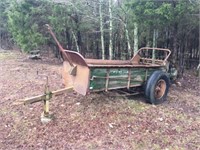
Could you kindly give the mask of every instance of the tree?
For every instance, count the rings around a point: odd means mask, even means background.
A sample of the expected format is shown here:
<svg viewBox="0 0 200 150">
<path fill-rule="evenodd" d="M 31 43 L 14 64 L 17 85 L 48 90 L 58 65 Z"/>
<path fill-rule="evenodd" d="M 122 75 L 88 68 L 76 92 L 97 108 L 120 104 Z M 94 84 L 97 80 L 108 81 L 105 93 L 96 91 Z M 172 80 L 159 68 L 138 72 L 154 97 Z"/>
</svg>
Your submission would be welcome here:
<svg viewBox="0 0 200 150">
<path fill-rule="evenodd" d="M 105 51 L 104 38 L 103 24 L 103 20 L 102 9 L 102 0 L 100 0 L 99 3 L 99 8 L 100 22 L 100 26 L 101 40 L 102 54 L 102 58 L 104 61 L 105 57 Z"/>
<path fill-rule="evenodd" d="M 25 51 L 29 51 L 33 49 L 42 49 L 43 45 L 51 47 L 57 53 L 58 51 L 55 43 L 45 29 L 44 24 L 49 23 L 52 27 L 57 36 L 58 39 L 64 48 L 80 52 L 83 56 L 95 58 L 110 59 L 130 59 L 134 53 L 135 54 L 139 47 L 149 46 L 152 47 L 162 47 L 171 49 L 173 53 L 171 59 L 183 71 L 185 66 L 190 67 L 194 64 L 198 63 L 199 53 L 199 42 L 198 38 L 199 32 L 199 23 L 198 18 L 199 8 L 199 1 L 195 0 L 160 1 L 154 0 L 148 0 L 144 1 L 138 0 L 108 0 L 110 1 L 102 0 L 70 0 L 66 1 L 50 0 L 13 0 L 11 1 L 5 0 L 0 1 L 0 9 L 3 13 L 0 13 L 0 23 L 1 39 L 8 39 L 6 35 L 12 35 L 12 38 L 21 49 Z"/>
<path fill-rule="evenodd" d="M 155 1 L 148 0 L 146 1 L 133 0 L 129 1 L 125 1 L 126 5 L 129 9 L 129 14 L 133 16 L 130 20 L 129 28 L 130 27 L 134 28 L 134 22 L 138 23 L 140 28 L 139 29 L 140 34 L 139 39 L 139 45 L 143 45 L 143 42 L 146 41 L 146 44 L 155 47 L 158 45 L 160 47 L 170 48 L 172 51 L 171 59 L 174 64 L 179 64 L 179 68 L 184 69 L 184 60 L 186 56 L 184 56 L 186 52 L 188 43 L 192 43 L 188 39 L 183 37 L 191 35 L 191 31 L 198 26 L 198 23 L 194 23 L 198 20 L 192 14 L 198 13 L 198 6 L 199 6 L 197 1 L 187 1 L 183 0 L 173 1 L 159 1 L 153 0 Z M 196 29 L 197 33 L 199 31 Z M 152 42 L 148 41 L 151 40 Z"/>
<path fill-rule="evenodd" d="M 7 17 L 6 10 L 10 3 L 11 2 L 7 0 L 3 0 L 1 1 L 0 2 L 0 47 L 3 48 L 7 48 L 5 47 L 9 48 L 11 46 L 8 44 L 12 44 L 9 42 L 11 41 L 10 36 L 7 25 L 7 19 L 8 19 Z"/>
<path fill-rule="evenodd" d="M 112 39 L 113 41 L 112 37 L 113 23 L 113 22 L 112 18 L 113 20 L 112 15 L 112 0 L 109 0 L 109 58 L 110 60 L 113 59 L 113 46 Z"/>
<path fill-rule="evenodd" d="M 13 0 L 11 3 L 10 7 L 8 9 L 8 26 L 11 33 L 13 37 L 15 42 L 21 47 L 23 51 L 29 51 L 34 49 L 38 49 L 41 45 L 45 44 L 45 38 L 42 33 L 43 27 L 44 23 L 45 25 L 46 20 L 43 14 L 47 13 L 46 12 L 42 12 L 48 10 L 45 5 L 47 1 L 36 0 L 36 1 L 29 0 L 17 1 Z"/>
</svg>

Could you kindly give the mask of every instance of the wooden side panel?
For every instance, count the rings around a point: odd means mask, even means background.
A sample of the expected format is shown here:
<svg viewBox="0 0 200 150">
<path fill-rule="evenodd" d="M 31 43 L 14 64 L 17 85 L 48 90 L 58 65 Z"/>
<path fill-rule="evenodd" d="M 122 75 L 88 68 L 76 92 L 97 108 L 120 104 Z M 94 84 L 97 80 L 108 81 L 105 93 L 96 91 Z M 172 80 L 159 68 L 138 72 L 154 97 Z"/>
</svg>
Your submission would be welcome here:
<svg viewBox="0 0 200 150">
<path fill-rule="evenodd" d="M 90 81 L 90 88 L 89 86 L 90 91 L 105 91 L 113 89 L 127 88 L 136 87 L 143 85 L 144 83 L 153 72 L 157 70 L 162 70 L 162 68 L 161 67 L 153 68 L 147 68 L 143 67 L 137 68 L 132 67 L 126 68 L 110 68 L 106 67 L 108 68 L 91 68 Z"/>
</svg>

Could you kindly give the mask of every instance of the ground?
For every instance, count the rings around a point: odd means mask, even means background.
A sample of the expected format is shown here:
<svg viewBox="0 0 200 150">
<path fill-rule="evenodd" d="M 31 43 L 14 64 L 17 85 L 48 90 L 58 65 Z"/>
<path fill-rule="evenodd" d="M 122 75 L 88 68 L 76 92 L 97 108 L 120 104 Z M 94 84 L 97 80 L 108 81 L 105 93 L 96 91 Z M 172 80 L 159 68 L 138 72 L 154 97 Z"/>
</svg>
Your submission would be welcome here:
<svg viewBox="0 0 200 150">
<path fill-rule="evenodd" d="M 167 150 L 195 150 L 200 149 L 200 93 L 199 80 L 192 71 L 186 71 L 183 77 L 179 80 L 182 85 L 179 87 L 172 85 L 168 95 L 168 100 L 164 103 L 156 106 L 145 103 L 145 99 L 143 95 L 128 97 L 124 97 L 115 92 L 91 94 L 85 97 L 72 92 L 53 98 L 50 104 L 50 109 L 54 116 L 54 120 L 47 124 L 40 123 L 40 116 L 42 112 L 42 102 L 26 106 L 13 104 L 19 99 L 38 95 L 43 93 L 46 80 L 46 76 L 48 76 L 51 90 L 56 90 L 63 87 L 61 73 L 62 67 L 62 63 L 49 55 L 49 58 L 43 56 L 41 60 L 32 60 L 28 59 L 27 55 L 21 53 L 17 51 L 6 51 L 0 50 L 0 149 L 12 150 L 14 149 L 37 150 L 35 149 L 46 150 L 62 149 L 69 150 L 73 149 L 82 150 L 106 150 L 110 149 L 117 150 L 141 150 L 158 150 L 162 149 Z"/>
</svg>

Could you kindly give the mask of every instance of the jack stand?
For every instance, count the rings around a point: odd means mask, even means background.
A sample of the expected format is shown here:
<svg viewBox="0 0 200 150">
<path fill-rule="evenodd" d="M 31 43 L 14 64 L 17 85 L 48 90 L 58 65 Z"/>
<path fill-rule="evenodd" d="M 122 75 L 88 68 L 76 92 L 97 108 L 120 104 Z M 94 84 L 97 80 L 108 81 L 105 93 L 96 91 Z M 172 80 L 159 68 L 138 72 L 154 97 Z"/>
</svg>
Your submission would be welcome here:
<svg viewBox="0 0 200 150">
<path fill-rule="evenodd" d="M 53 116 L 54 115 L 50 114 L 49 109 L 49 104 L 50 100 L 52 97 L 52 93 L 49 89 L 48 80 L 48 76 L 47 78 L 47 82 L 45 88 L 45 99 L 43 100 L 44 102 L 43 113 L 41 115 L 41 121 L 42 123 L 46 123 L 50 122 L 53 118 Z"/>
<path fill-rule="evenodd" d="M 44 94 L 43 94 L 36 96 L 32 97 L 19 100 L 15 102 L 14 101 L 14 105 L 19 105 L 23 104 L 26 105 L 36 103 L 42 101 L 43 101 L 44 105 L 43 107 L 43 111 L 41 115 L 41 122 L 44 123 L 48 123 L 54 119 L 54 118 L 53 114 L 50 114 L 49 108 L 51 98 L 53 97 L 51 96 L 57 96 L 64 93 L 68 92 L 73 91 L 73 87 L 68 87 L 58 90 L 54 91 L 50 91 L 49 89 L 48 78 L 47 76 L 47 81 L 45 86 L 45 90 Z"/>
</svg>

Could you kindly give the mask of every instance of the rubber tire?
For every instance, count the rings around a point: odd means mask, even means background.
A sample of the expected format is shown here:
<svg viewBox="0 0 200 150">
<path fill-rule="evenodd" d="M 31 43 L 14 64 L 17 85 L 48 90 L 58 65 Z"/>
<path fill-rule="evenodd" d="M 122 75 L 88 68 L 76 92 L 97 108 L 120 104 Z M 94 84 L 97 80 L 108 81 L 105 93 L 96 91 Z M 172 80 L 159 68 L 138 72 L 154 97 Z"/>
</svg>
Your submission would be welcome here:
<svg viewBox="0 0 200 150">
<path fill-rule="evenodd" d="M 158 104 L 163 103 L 166 99 L 169 89 L 170 85 L 170 81 L 167 75 L 162 71 L 157 71 L 153 72 L 153 73 L 148 80 L 146 84 L 145 91 L 145 95 L 147 99 L 147 102 L 153 104 L 157 105 Z M 155 92 L 155 87 L 158 81 L 161 80 L 161 79 L 165 81 L 166 85 L 166 88 L 164 94 L 161 98 L 157 99 L 156 99 L 154 94 Z"/>
</svg>

